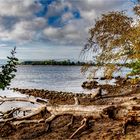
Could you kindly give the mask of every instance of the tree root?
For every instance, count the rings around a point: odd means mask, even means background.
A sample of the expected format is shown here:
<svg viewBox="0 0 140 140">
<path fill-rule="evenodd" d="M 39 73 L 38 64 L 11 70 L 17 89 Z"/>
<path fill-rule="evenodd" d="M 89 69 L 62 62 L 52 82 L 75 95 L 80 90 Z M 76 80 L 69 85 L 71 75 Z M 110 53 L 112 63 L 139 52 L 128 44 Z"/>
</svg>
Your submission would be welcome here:
<svg viewBox="0 0 140 140">
<path fill-rule="evenodd" d="M 21 124 L 25 124 L 36 123 L 44 123 L 46 121 L 43 119 L 39 119 L 41 120 L 25 120 L 13 122 L 14 125 L 17 126 Z"/>
<path fill-rule="evenodd" d="M 20 110 L 20 108 L 15 108 L 13 109 L 8 111 L 4 113 L 3 112 L 2 118 L 5 119 L 12 118 L 14 113 L 15 113 L 15 112 Z"/>
<path fill-rule="evenodd" d="M 66 125 L 69 127 L 73 125 L 75 115 L 76 116 L 81 116 L 84 118 L 81 123 L 81 125 L 70 137 L 70 139 L 74 137 L 81 131 L 87 127 L 89 118 L 92 117 L 93 120 L 100 119 L 105 116 L 111 119 L 115 119 L 122 120 L 123 122 L 123 133 L 125 134 L 128 125 L 133 122 L 139 123 L 140 121 L 140 105 L 135 102 L 136 101 L 129 100 L 129 102 L 125 102 L 119 105 L 92 105 L 88 106 L 80 105 L 78 104 L 78 100 L 79 99 L 75 98 L 75 104 L 73 105 L 48 105 L 48 101 L 42 99 L 30 98 L 12 98 L 0 97 L 0 102 L 10 102 L 14 101 L 23 102 L 29 102 L 37 105 L 37 107 L 33 108 L 15 108 L 11 110 L 4 112 L 0 112 L 1 116 L 0 124 L 1 123 L 3 123 L 3 128 L 6 124 L 10 124 L 13 128 L 21 124 L 37 123 L 45 123 L 47 126 L 47 132 L 50 128 L 51 123 L 56 117 L 64 115 L 72 115 L 71 120 L 69 124 Z M 23 112 L 24 116 L 18 116 L 18 111 Z M 38 119 L 34 118 L 32 118 L 38 115 L 42 115 Z M 46 117 L 47 112 L 51 115 L 50 117 L 46 118 Z M 30 111 L 29 115 L 24 113 L 27 112 Z"/>
<path fill-rule="evenodd" d="M 67 124 L 68 129 L 70 126 L 72 126 L 72 125 L 74 121 L 74 116 L 72 115 L 70 123 Z"/>
<path fill-rule="evenodd" d="M 81 125 L 69 138 L 71 139 L 78 133 L 83 130 L 83 129 L 87 127 L 87 123 L 88 119 L 86 118 L 85 118 L 81 121 Z"/>
</svg>

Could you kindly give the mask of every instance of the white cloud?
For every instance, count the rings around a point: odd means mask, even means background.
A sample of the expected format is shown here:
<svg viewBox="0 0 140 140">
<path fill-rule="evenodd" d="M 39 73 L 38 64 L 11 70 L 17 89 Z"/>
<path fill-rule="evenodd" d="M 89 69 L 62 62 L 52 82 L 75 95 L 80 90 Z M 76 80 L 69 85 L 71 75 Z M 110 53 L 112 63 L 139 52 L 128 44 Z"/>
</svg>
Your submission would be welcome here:
<svg viewBox="0 0 140 140">
<path fill-rule="evenodd" d="M 37 18 L 35 15 L 35 13 L 41 9 L 41 5 L 39 3 L 35 3 L 34 0 L 1 0 L 0 3 L 0 39 L 3 40 L 10 40 L 18 42 L 31 40 L 38 32 L 36 31 L 43 29 L 46 24 L 46 19 L 42 18 Z"/>
<path fill-rule="evenodd" d="M 43 34 L 44 32 L 44 36 L 45 34 L 48 38 L 48 39 L 52 40 L 50 39 L 58 39 L 60 36 L 60 31 L 62 31 L 58 28 L 48 27 L 49 28 L 45 28 Z"/>
<path fill-rule="evenodd" d="M 45 19 L 41 18 L 36 18 L 30 21 L 21 21 L 16 24 L 15 25 L 13 29 L 9 35 L 10 38 L 11 36 L 11 39 L 17 40 L 19 41 L 23 41 L 21 40 L 26 41 L 28 41 L 33 39 L 35 34 L 37 34 L 39 30 L 43 29 L 45 25 L 46 22 Z"/>
<path fill-rule="evenodd" d="M 41 5 L 37 3 L 34 2 L 34 0 L 1 0 L 0 3 L 0 16 L 12 16 L 25 17 L 32 16 L 33 13 L 37 11 L 41 8 Z"/>
<path fill-rule="evenodd" d="M 46 13 L 46 17 L 57 16 L 59 16 L 64 10 L 66 6 L 68 9 L 72 9 L 72 5 L 70 1 L 68 0 L 66 0 L 62 2 L 60 1 L 55 1 L 50 5 L 48 7 L 48 12 Z"/>
<path fill-rule="evenodd" d="M 49 39 L 50 40 L 55 41 L 56 44 L 67 45 L 71 44 L 76 45 L 81 45 L 81 43 L 82 43 L 86 40 L 85 35 L 87 34 L 86 31 L 86 27 L 85 29 L 84 24 L 82 24 L 81 25 L 82 19 L 80 23 L 80 20 L 73 20 L 68 24 L 66 25 L 62 28 L 47 27 L 44 29 L 44 33 L 45 37 Z"/>
<path fill-rule="evenodd" d="M 51 3 L 48 7 L 48 11 L 44 17 L 37 17 L 36 18 L 35 13 L 41 9 L 43 7 L 38 2 L 34 2 L 34 0 L 0 0 L 0 39 L 3 40 L 12 40 L 18 42 L 34 40 L 36 39 L 43 38 L 43 40 L 49 41 L 56 44 L 62 44 L 67 45 L 71 44 L 76 45 L 84 45 L 84 43 L 88 37 L 88 29 L 92 26 L 93 26 L 95 18 L 96 18 L 103 12 L 109 11 L 115 8 L 116 7 L 121 6 L 126 0 L 71 0 L 55 1 Z M 60 24 L 65 23 L 65 25 L 60 28 L 49 25 L 47 25 L 47 21 L 49 17 L 51 17 L 58 16 L 60 17 Z M 81 18 L 82 19 L 74 19 L 73 11 L 76 10 L 80 12 Z"/>
<path fill-rule="evenodd" d="M 85 42 L 88 37 L 88 31 L 94 24 L 96 18 L 102 13 L 113 10 L 117 7 L 122 5 L 127 1 L 125 0 L 82 0 L 75 0 L 67 1 L 69 0 L 65 0 L 61 3 L 55 2 L 51 5 L 50 4 L 49 10 L 47 14 L 47 16 L 50 16 L 59 15 L 59 12 L 60 14 L 66 5 L 70 10 L 71 12 L 74 8 L 75 9 L 79 10 L 81 17 L 81 19 L 69 20 L 73 17 L 72 13 L 68 12 L 63 15 L 61 21 L 69 21 L 67 25 L 66 24 L 63 28 L 47 27 L 46 27 L 44 31 L 44 35 L 50 40 L 57 42 L 55 43 L 63 44 L 67 44 L 84 45 Z"/>
<path fill-rule="evenodd" d="M 16 29 L 21 28 L 19 29 L 32 30 L 37 30 L 43 28 L 44 28 L 44 27 L 46 24 L 46 20 L 43 18 L 35 18 L 33 19 L 29 20 L 31 21 L 27 20 L 22 20 L 19 22 L 16 23 L 18 24 L 15 24 L 14 28 Z"/>
<path fill-rule="evenodd" d="M 94 10 L 90 10 L 92 11 L 81 11 L 81 16 L 86 23 L 87 25 L 87 27 L 89 27 L 94 24 L 95 19 L 96 19 L 99 14 L 100 13 L 98 13 Z"/>
<path fill-rule="evenodd" d="M 96 10 L 100 10 L 98 11 L 103 10 L 108 10 L 114 7 L 122 5 L 123 3 L 127 1 L 128 0 L 77 0 L 77 1 L 75 0 L 70 1 L 73 2 L 71 3 L 80 9 L 80 10 L 89 11 L 94 9 Z"/>
<path fill-rule="evenodd" d="M 43 18 L 33 18 L 35 19 L 30 20 L 32 21 L 22 20 L 16 23 L 10 31 L 8 30 L 1 29 L 0 36 L 2 40 L 9 40 L 24 41 L 28 41 L 33 39 L 36 34 L 38 34 L 38 30 L 40 30 L 44 28 L 46 24 L 46 20 Z"/>
</svg>

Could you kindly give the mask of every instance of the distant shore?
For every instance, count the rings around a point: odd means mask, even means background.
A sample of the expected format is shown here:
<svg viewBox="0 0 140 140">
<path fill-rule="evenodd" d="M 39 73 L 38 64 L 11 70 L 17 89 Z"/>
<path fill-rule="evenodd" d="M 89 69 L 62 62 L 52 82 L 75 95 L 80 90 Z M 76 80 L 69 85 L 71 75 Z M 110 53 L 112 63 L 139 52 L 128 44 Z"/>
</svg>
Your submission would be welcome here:
<svg viewBox="0 0 140 140">
<path fill-rule="evenodd" d="M 131 68 L 132 64 L 130 63 L 131 64 L 127 63 L 123 64 L 119 63 L 110 63 L 106 64 L 98 63 L 94 63 L 90 61 L 88 62 L 76 61 L 72 61 L 68 59 L 69 60 L 60 60 L 62 61 L 56 60 L 31 60 L 19 62 L 18 65 L 46 65 L 61 66 L 99 66 L 114 65 L 120 67 L 126 67 Z"/>
<path fill-rule="evenodd" d="M 64 60 L 60 61 L 52 60 L 45 60 L 43 61 L 24 61 L 19 63 L 19 65 L 53 65 L 68 66 L 81 66 L 87 64 L 84 62 L 76 61 Z M 91 62 L 90 65 L 93 65 Z"/>
</svg>

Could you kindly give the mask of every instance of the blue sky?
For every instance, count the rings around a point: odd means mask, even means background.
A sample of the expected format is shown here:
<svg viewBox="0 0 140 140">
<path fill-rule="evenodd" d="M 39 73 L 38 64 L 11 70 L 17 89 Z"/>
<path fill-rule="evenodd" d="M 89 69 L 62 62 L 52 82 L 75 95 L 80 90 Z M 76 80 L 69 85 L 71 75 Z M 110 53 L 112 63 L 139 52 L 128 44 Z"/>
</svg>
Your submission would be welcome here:
<svg viewBox="0 0 140 140">
<path fill-rule="evenodd" d="M 0 59 L 4 59 L 9 54 L 11 49 L 15 46 L 17 46 L 17 57 L 21 59 L 78 59 L 80 52 L 86 41 L 88 37 L 88 30 L 94 25 L 95 19 L 103 13 L 114 10 L 123 10 L 121 9 L 127 10 L 132 8 L 133 3 L 129 1 L 136 1 L 134 0 L 0 0 Z M 130 12 L 127 13 L 131 14 Z"/>
</svg>

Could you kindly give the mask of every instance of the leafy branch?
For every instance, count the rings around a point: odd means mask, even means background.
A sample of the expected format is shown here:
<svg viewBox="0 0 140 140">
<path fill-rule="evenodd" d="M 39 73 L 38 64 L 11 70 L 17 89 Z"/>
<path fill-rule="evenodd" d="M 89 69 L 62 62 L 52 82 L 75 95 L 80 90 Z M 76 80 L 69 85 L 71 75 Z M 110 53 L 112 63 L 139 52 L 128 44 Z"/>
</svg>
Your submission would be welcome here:
<svg viewBox="0 0 140 140">
<path fill-rule="evenodd" d="M 15 74 L 13 73 L 17 72 L 16 66 L 18 61 L 18 60 L 15 56 L 16 50 L 16 46 L 11 52 L 11 56 L 9 57 L 8 55 L 7 60 L 8 58 L 7 63 L 8 64 L 6 64 L 1 67 L 0 78 L 0 89 L 3 89 L 3 91 L 6 87 L 10 85 L 11 80 L 15 77 Z"/>
</svg>

